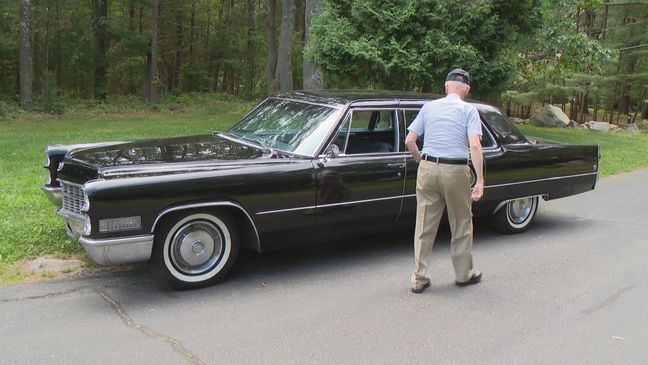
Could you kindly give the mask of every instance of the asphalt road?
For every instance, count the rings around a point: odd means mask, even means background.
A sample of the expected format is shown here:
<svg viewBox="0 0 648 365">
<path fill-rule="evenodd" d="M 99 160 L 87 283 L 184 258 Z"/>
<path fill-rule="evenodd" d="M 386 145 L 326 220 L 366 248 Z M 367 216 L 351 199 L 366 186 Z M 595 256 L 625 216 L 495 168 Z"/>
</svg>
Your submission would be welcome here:
<svg viewBox="0 0 648 365">
<path fill-rule="evenodd" d="M 485 273 L 481 284 L 464 288 L 454 286 L 447 230 L 440 234 L 433 262 L 432 287 L 419 296 L 408 292 L 409 276 L 413 266 L 411 232 L 402 233 L 261 255 L 248 254 L 242 257 L 228 280 L 216 286 L 194 291 L 173 291 L 160 283 L 144 269 L 123 273 L 0 288 L 0 364 L 20 363 L 205 364 L 646 364 L 648 356 L 648 169 L 601 180 L 594 192 L 541 204 L 536 222 L 527 233 L 510 236 L 500 235 L 478 225 L 474 251 L 475 266 Z"/>
</svg>

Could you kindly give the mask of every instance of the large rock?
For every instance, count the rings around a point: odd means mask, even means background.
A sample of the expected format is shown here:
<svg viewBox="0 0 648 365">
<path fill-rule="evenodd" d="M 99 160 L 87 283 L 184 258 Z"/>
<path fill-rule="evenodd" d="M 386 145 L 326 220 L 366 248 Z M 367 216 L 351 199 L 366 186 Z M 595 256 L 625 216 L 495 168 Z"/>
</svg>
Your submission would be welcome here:
<svg viewBox="0 0 648 365">
<path fill-rule="evenodd" d="M 605 132 L 608 132 L 613 129 L 613 125 L 607 122 L 590 121 L 586 123 L 585 124 L 589 130 Z"/>
<path fill-rule="evenodd" d="M 564 128 L 570 126 L 570 120 L 568 116 L 559 108 L 552 105 L 547 105 L 535 111 L 529 120 L 529 124 L 538 126 L 549 127 L 555 127 Z"/>
</svg>

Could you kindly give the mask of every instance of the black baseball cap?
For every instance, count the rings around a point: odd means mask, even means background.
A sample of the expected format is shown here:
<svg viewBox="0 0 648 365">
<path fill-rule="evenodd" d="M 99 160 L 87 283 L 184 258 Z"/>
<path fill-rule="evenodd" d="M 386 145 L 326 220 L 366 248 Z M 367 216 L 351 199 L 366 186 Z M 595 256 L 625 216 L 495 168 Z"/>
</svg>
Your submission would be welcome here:
<svg viewBox="0 0 648 365">
<path fill-rule="evenodd" d="M 460 68 L 458 68 L 451 71 L 447 74 L 446 81 L 457 81 L 470 85 L 470 78 L 469 73 L 464 70 Z"/>
</svg>

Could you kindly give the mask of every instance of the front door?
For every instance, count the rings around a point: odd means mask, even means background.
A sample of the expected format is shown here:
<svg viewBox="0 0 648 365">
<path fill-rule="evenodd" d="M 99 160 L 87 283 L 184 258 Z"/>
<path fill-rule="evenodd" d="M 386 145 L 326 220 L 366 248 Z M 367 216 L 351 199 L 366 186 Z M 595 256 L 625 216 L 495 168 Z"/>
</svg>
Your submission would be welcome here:
<svg viewBox="0 0 648 365">
<path fill-rule="evenodd" d="M 324 239 L 331 239 L 361 232 L 376 231 L 386 228 L 393 227 L 400 213 L 403 193 L 405 166 L 405 154 L 401 152 L 396 109 L 354 109 L 348 115 L 332 143 L 338 147 L 341 154 L 327 158 L 320 158 L 316 167 L 317 193 L 315 225 L 319 236 Z"/>
</svg>

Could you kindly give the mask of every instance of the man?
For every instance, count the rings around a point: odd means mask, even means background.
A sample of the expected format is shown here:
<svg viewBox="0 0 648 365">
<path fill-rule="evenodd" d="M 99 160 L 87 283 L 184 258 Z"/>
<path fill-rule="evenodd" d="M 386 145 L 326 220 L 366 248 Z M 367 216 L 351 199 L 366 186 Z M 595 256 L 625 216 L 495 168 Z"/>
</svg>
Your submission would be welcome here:
<svg viewBox="0 0 648 365">
<path fill-rule="evenodd" d="M 473 230 L 472 225 L 472 200 L 477 201 L 482 197 L 484 184 L 480 118 L 476 108 L 463 100 L 470 91 L 470 75 L 462 69 L 456 69 L 447 74 L 445 85 L 446 97 L 425 104 L 408 129 L 409 133 L 406 138 L 406 146 L 414 158 L 419 163 L 416 192 L 417 196 L 417 214 L 414 245 L 415 249 L 415 270 L 411 279 L 411 292 L 420 293 L 430 286 L 430 280 L 427 275 L 433 246 L 441 217 L 446 206 L 452 235 L 451 245 L 452 259 L 456 277 L 455 285 L 464 286 L 479 283 L 483 274 L 473 270 L 472 253 Z M 472 161 L 476 174 L 476 183 L 471 193 L 469 161 Z M 417 145 L 419 135 L 424 137 L 422 152 Z"/>
</svg>

